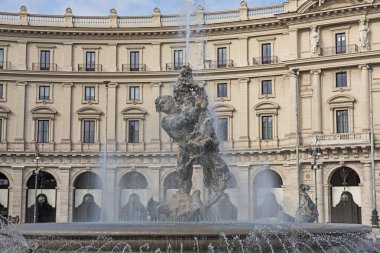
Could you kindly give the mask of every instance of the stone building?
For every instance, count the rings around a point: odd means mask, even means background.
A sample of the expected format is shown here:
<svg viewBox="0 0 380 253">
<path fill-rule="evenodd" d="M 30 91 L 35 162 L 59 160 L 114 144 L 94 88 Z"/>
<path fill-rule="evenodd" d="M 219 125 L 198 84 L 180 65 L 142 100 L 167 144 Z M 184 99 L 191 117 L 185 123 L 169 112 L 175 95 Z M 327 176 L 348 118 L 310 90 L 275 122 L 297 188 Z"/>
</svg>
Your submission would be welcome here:
<svg viewBox="0 0 380 253">
<path fill-rule="evenodd" d="M 191 16 L 192 32 L 189 51 L 185 50 L 183 17 L 176 15 L 163 15 L 157 7 L 151 16 L 121 17 L 113 8 L 109 15 L 101 17 L 76 16 L 69 7 L 64 15 L 30 15 L 25 6 L 17 13 L 0 13 L 0 204 L 1 214 L 20 218 L 21 223 L 33 218 L 30 209 L 35 203 L 35 186 L 39 195 L 43 194 L 56 213 L 56 222 L 71 222 L 84 215 L 90 221 L 105 215 L 101 207 L 107 207 L 106 219 L 116 221 L 132 193 L 145 206 L 150 198 L 161 201 L 171 196 L 176 188 L 176 147 L 160 126 L 160 116 L 155 110 L 154 100 L 160 95 L 171 94 L 179 69 L 188 57 L 196 78 L 208 91 L 211 107 L 215 114 L 223 154 L 230 167 L 233 178 L 226 192 L 237 209 L 237 219 L 243 221 L 259 219 L 267 200 L 290 215 L 294 215 L 298 204 L 298 184 L 310 184 L 312 199 L 318 193 L 319 222 L 348 222 L 370 224 L 371 213 L 375 206 L 374 192 L 380 195 L 380 113 L 380 0 L 289 0 L 285 4 L 251 9 L 243 0 L 239 9 L 207 13 L 200 5 Z M 310 142 L 320 145 L 322 154 L 317 157 L 318 170 L 314 179 Z M 208 198 L 202 184 L 202 169 L 197 167 L 194 173 L 194 188 L 202 191 L 202 199 Z M 36 142 L 40 152 L 39 161 L 35 160 Z M 40 171 L 36 184 L 33 172 L 37 167 Z M 88 206 L 95 207 L 93 214 L 86 213 Z M 374 133 L 374 150 L 370 149 Z M 269 174 L 272 181 L 266 179 Z"/>
</svg>

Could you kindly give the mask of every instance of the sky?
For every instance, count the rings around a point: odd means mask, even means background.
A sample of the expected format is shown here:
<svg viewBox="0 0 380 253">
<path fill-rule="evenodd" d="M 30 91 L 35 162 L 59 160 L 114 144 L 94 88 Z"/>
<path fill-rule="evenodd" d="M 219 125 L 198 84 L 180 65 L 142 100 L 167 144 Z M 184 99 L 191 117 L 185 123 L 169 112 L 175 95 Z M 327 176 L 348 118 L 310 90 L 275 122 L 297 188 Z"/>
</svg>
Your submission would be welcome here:
<svg viewBox="0 0 380 253">
<path fill-rule="evenodd" d="M 183 12 L 183 8 L 184 4 L 180 3 L 190 0 L 0 0 L 0 12 L 18 12 L 20 6 L 25 5 L 28 9 L 28 13 L 39 14 L 64 14 L 66 8 L 71 7 L 74 15 L 108 15 L 111 8 L 115 8 L 120 16 L 130 15 L 128 16 L 147 15 L 152 15 L 154 7 L 159 7 L 162 14 L 173 14 Z M 195 0 L 199 3 L 202 3 L 205 7 L 206 11 L 226 10 L 233 9 L 238 9 L 241 0 Z M 255 7 L 266 6 L 286 2 L 286 0 L 246 0 L 248 7 Z"/>
</svg>

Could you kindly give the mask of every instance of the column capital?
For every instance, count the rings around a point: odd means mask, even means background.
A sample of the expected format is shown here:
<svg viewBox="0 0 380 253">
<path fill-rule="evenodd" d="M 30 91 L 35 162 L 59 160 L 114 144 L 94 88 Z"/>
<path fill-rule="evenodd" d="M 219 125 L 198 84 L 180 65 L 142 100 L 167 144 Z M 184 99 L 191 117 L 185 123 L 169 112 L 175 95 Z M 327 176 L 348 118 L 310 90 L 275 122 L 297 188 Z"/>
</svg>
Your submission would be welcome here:
<svg viewBox="0 0 380 253">
<path fill-rule="evenodd" d="M 63 85 L 65 88 L 71 88 L 74 84 L 75 83 L 69 82 L 64 82 Z"/>
<path fill-rule="evenodd" d="M 289 69 L 289 76 L 292 77 L 298 77 L 300 69 L 298 68 L 292 68 L 294 69 Z"/>
<path fill-rule="evenodd" d="M 17 86 L 27 86 L 28 82 L 17 82 Z"/>
<path fill-rule="evenodd" d="M 154 82 L 150 84 L 154 87 L 158 87 L 158 88 L 162 86 L 162 83 L 160 82 Z"/>
<path fill-rule="evenodd" d="M 321 74 L 322 70 L 321 72 L 321 69 L 311 69 L 310 72 L 312 74 L 317 75 Z"/>
<path fill-rule="evenodd" d="M 240 81 L 238 82 L 243 83 L 247 83 L 247 85 L 250 81 L 250 79 L 248 78 L 242 78 L 238 80 Z"/>
<path fill-rule="evenodd" d="M 367 70 L 372 68 L 372 65 L 370 64 L 362 64 L 358 65 L 358 68 L 362 70 Z"/>
<path fill-rule="evenodd" d="M 119 84 L 114 82 L 110 82 L 112 83 L 109 83 L 108 88 L 117 88 Z"/>
</svg>

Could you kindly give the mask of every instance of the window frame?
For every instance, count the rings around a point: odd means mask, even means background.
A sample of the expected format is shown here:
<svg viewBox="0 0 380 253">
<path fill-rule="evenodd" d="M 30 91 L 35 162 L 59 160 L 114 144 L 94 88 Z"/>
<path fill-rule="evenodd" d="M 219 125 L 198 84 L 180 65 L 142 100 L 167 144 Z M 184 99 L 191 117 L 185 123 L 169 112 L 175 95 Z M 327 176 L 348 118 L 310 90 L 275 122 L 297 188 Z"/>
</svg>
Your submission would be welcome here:
<svg viewBox="0 0 380 253">
<path fill-rule="evenodd" d="M 338 94 L 328 99 L 328 102 L 331 113 L 330 115 L 331 129 L 331 133 L 334 134 L 338 134 L 337 131 L 337 124 L 336 111 L 339 110 L 348 110 L 348 129 L 349 129 L 348 133 L 353 133 L 354 131 L 354 105 L 356 101 L 355 98 L 349 95 Z"/>
<path fill-rule="evenodd" d="M 213 87 L 214 93 L 214 101 L 221 101 L 219 102 L 230 101 L 231 99 L 231 80 L 218 80 L 213 82 L 214 88 Z M 218 97 L 218 85 L 220 84 L 227 84 L 227 96 L 225 97 Z"/>
<path fill-rule="evenodd" d="M 270 80 L 267 79 L 265 80 L 261 80 L 261 95 L 265 96 L 269 95 L 273 95 L 273 85 L 272 80 L 268 79 Z M 266 84 L 270 84 L 270 92 L 266 91 L 264 93 L 265 88 L 264 90 L 264 85 Z"/>
<path fill-rule="evenodd" d="M 38 100 L 50 100 L 50 85 L 39 85 L 38 88 Z M 48 94 L 46 97 L 46 90 Z M 42 92 L 43 94 L 43 95 L 41 94 Z"/>
<path fill-rule="evenodd" d="M 127 134 L 126 132 L 127 138 L 127 143 L 133 144 L 137 144 L 140 143 L 141 140 L 140 135 L 140 127 L 141 123 L 139 122 L 142 120 L 138 119 L 128 119 L 127 122 Z M 135 128 L 135 133 L 132 135 L 131 131 L 131 123 L 133 122 L 137 123 L 137 132 L 136 129 Z M 136 131 L 137 133 L 137 137 L 136 137 Z M 134 138 L 138 138 L 137 139 L 132 139 Z M 131 137 L 133 136 L 133 138 L 132 138 Z"/>
<path fill-rule="evenodd" d="M 99 102 L 99 84 L 89 83 L 82 85 L 82 104 L 98 104 Z M 86 100 L 86 87 L 94 87 L 95 90 L 93 91 L 95 92 L 94 96 L 94 100 Z"/>
<path fill-rule="evenodd" d="M 138 50 L 130 50 L 129 53 L 129 61 L 130 71 L 140 71 L 140 65 L 141 67 L 140 58 L 140 51 Z M 132 61 L 137 61 L 137 65 L 135 62 Z M 132 56 L 133 55 L 135 56 Z"/>
<path fill-rule="evenodd" d="M 229 122 L 230 120 L 228 116 L 220 116 L 215 118 L 216 122 L 215 123 L 215 127 L 216 133 L 218 137 L 219 141 L 224 142 L 230 141 L 229 140 L 230 133 L 229 128 Z M 225 133 L 221 136 L 225 138 L 221 138 L 219 127 L 220 122 L 219 121 L 221 120 L 225 120 L 225 128 L 222 130 L 225 130 Z"/>
<path fill-rule="evenodd" d="M 336 72 L 335 75 L 335 82 L 336 84 L 335 83 L 336 88 L 347 88 L 348 86 L 348 79 L 347 72 L 345 71 L 341 71 L 343 72 Z M 341 76 L 344 78 L 339 78 L 339 76 Z"/>
<path fill-rule="evenodd" d="M 96 71 L 96 61 L 97 63 L 96 51 L 92 50 L 87 50 L 89 51 L 85 51 L 85 71 Z M 89 55 L 93 55 L 93 60 L 92 62 L 92 57 L 88 58 Z M 87 64 L 90 62 L 90 65 Z"/>
<path fill-rule="evenodd" d="M 38 118 L 40 119 L 36 119 L 36 135 L 35 139 L 37 143 L 49 143 L 50 141 L 50 120 L 48 119 Z M 43 123 L 42 130 L 43 131 L 40 131 L 41 129 L 40 123 Z M 42 137 L 41 135 L 42 133 Z"/>
<path fill-rule="evenodd" d="M 176 48 L 174 49 L 173 50 L 173 70 L 180 70 L 185 63 L 184 62 L 185 56 L 184 58 L 185 52 L 183 48 Z M 178 53 L 181 52 L 181 58 L 180 56 L 181 61 L 176 61 L 177 59 L 177 53 Z"/>
<path fill-rule="evenodd" d="M 5 59 L 5 48 L 1 47 L 0 46 L 0 51 L 2 51 L 2 58 L 4 59 L 0 59 L 0 70 L 5 69 L 4 63 L 6 62 Z"/>
<path fill-rule="evenodd" d="M 343 54 L 347 53 L 347 36 L 346 32 L 338 32 L 334 34 L 335 38 L 335 54 Z M 344 43 L 342 39 L 339 43 L 338 37 L 341 36 L 341 38 L 344 38 Z"/>
<path fill-rule="evenodd" d="M 265 43 L 261 43 L 261 64 L 272 64 L 273 52 L 273 46 L 271 42 L 263 42 Z M 264 46 L 269 46 L 269 56 L 267 55 L 265 56 L 263 55 L 267 53 L 267 50 L 264 50 Z"/>
<path fill-rule="evenodd" d="M 81 121 L 82 127 L 81 132 L 82 130 L 81 142 L 84 144 L 96 144 L 97 128 L 97 120 L 95 119 L 84 119 Z M 93 128 L 93 134 L 91 137 L 91 128 L 89 131 L 87 135 L 86 134 L 86 123 L 94 123 L 92 124 Z M 88 126 L 91 127 L 91 124 Z M 88 135 L 90 136 L 87 136 Z M 86 138 L 87 137 L 89 138 Z"/>
<path fill-rule="evenodd" d="M 47 71 L 51 70 L 51 50 L 44 49 L 40 49 L 42 50 L 39 50 L 39 70 L 47 70 Z M 43 54 L 45 54 L 48 53 L 48 61 L 46 55 L 43 58 Z M 47 59 L 47 62 L 42 62 L 45 61 L 46 61 Z"/>
<path fill-rule="evenodd" d="M 228 54 L 228 47 L 226 46 L 220 46 L 216 48 L 217 53 L 216 58 L 216 62 L 217 68 L 224 68 L 228 67 L 228 59 L 229 61 Z M 220 51 L 222 51 L 222 54 L 220 54 Z M 222 56 L 222 59 L 220 59 L 220 56 Z"/>
<path fill-rule="evenodd" d="M 127 91 L 126 92 L 126 103 L 129 104 L 141 104 L 143 101 L 143 85 L 141 84 L 128 84 L 126 87 Z M 131 87 L 138 87 L 139 89 L 139 99 L 131 99 Z"/>
<path fill-rule="evenodd" d="M 346 91 L 351 90 L 351 69 L 349 68 L 343 68 L 339 69 L 335 70 L 337 71 L 332 71 L 331 77 L 334 82 L 332 82 L 332 91 L 335 92 L 342 92 Z M 343 87 L 338 87 L 337 84 L 337 75 L 340 73 L 344 73 L 345 71 L 346 75 L 347 86 Z"/>
<path fill-rule="evenodd" d="M 53 98 L 54 84 L 48 83 L 37 83 L 36 86 L 36 103 L 41 103 L 46 104 L 51 103 L 49 104 L 53 103 Z M 42 87 L 49 87 L 49 97 L 48 99 L 44 99 L 40 97 L 41 86 Z"/>
<path fill-rule="evenodd" d="M 340 108 L 334 110 L 335 118 L 335 133 L 340 134 L 346 134 L 350 133 L 350 129 L 349 122 L 350 121 L 349 116 L 349 109 L 347 108 Z M 343 124 L 343 128 L 340 127 L 339 117 L 338 113 L 341 112 L 345 112 L 345 119 L 341 123 Z M 342 130 L 339 129 L 341 128 Z"/>
<path fill-rule="evenodd" d="M 274 136 L 274 119 L 273 115 L 269 114 L 264 114 L 260 116 L 261 125 L 260 123 L 261 131 L 260 139 L 264 141 L 269 141 L 273 140 Z M 270 131 L 269 132 L 265 129 L 264 128 L 266 123 L 265 123 L 264 119 L 269 119 L 269 118 L 271 119 L 270 123 L 271 123 L 270 127 Z M 268 134 L 269 133 L 271 134 Z"/>
<path fill-rule="evenodd" d="M 217 88 L 216 86 L 217 92 L 216 96 L 219 98 L 227 98 L 228 96 L 228 83 L 217 83 Z M 222 88 L 222 89 L 219 88 L 223 87 Z M 221 94 L 222 93 L 224 94 Z"/>
</svg>

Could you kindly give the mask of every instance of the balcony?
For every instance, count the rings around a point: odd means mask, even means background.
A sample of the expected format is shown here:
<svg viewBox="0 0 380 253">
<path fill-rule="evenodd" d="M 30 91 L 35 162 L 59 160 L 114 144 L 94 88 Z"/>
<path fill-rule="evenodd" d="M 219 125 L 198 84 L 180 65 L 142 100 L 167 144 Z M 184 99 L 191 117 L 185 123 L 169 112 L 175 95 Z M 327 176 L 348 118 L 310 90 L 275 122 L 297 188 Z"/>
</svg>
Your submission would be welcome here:
<svg viewBox="0 0 380 253">
<path fill-rule="evenodd" d="M 78 64 L 78 71 L 80 71 L 87 72 L 85 71 L 94 72 L 101 72 L 102 70 L 102 65 L 100 64 Z"/>
<path fill-rule="evenodd" d="M 253 58 L 253 65 L 260 65 L 273 64 L 277 64 L 279 61 L 277 56 L 271 56 L 269 57 L 263 57 Z"/>
<path fill-rule="evenodd" d="M 139 72 L 139 71 L 141 72 L 146 71 L 146 65 L 144 64 L 131 64 L 133 65 L 127 64 L 123 64 L 122 67 L 122 71 L 125 72 Z"/>
<path fill-rule="evenodd" d="M 40 63 L 33 63 L 32 66 L 32 70 L 35 71 L 57 71 L 57 64 Z"/>
<path fill-rule="evenodd" d="M 168 71 L 179 70 L 184 66 L 183 64 L 173 63 L 167 63 L 166 66 L 166 70 Z"/>
<path fill-rule="evenodd" d="M 318 135 L 314 135 L 309 137 L 309 141 L 312 142 L 318 141 L 321 145 L 342 145 L 363 144 L 369 144 L 370 142 L 370 134 L 368 133 L 346 133 L 344 134 L 338 134 Z"/>
<path fill-rule="evenodd" d="M 234 67 L 234 64 L 232 60 L 220 61 L 204 60 L 205 69 L 212 69 L 223 68 L 227 68 Z"/>
<path fill-rule="evenodd" d="M 341 47 L 331 47 L 321 48 L 321 56 L 327 56 L 345 54 L 351 54 L 360 52 L 359 47 L 355 44 L 351 45 L 349 45 Z"/>
<path fill-rule="evenodd" d="M 10 62 L 0 61 L 0 70 L 7 70 L 11 69 L 11 64 Z"/>
</svg>

